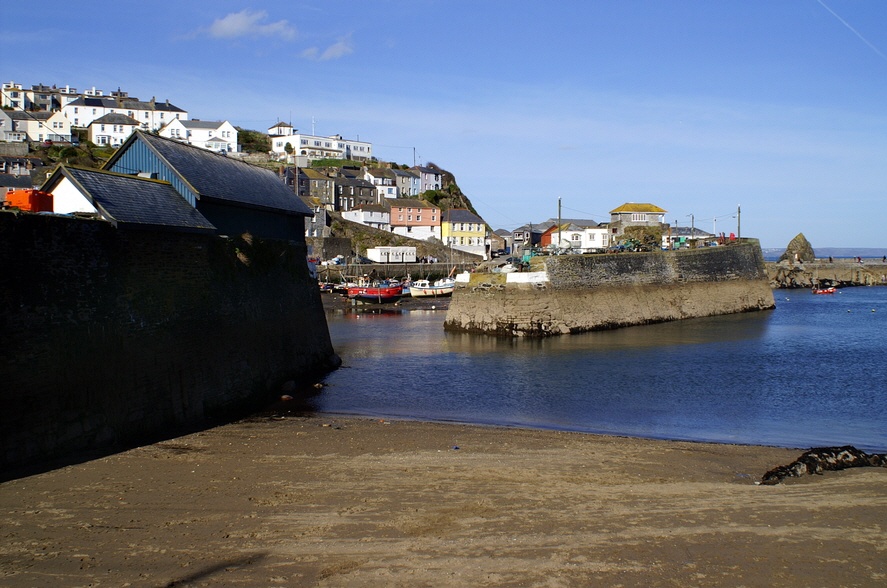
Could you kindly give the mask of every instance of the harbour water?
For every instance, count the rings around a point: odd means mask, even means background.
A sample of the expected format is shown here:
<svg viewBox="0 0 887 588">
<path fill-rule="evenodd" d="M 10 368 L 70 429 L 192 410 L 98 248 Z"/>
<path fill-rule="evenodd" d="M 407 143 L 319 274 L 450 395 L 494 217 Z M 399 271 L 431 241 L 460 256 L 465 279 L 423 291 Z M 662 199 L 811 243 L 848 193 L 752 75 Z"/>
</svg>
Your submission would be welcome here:
<svg viewBox="0 0 887 588">
<path fill-rule="evenodd" d="M 846 288 L 833 295 L 815 295 L 805 290 L 777 290 L 775 311 L 699 319 L 538 340 L 508 339 L 443 332 L 444 311 L 329 311 L 327 316 L 334 347 L 343 360 L 343 367 L 327 376 L 323 390 L 310 400 L 311 410 L 323 413 L 568 430 L 650 438 L 765 445 L 801 448 L 850 444 L 869 451 L 887 451 L 887 287 Z"/>
</svg>

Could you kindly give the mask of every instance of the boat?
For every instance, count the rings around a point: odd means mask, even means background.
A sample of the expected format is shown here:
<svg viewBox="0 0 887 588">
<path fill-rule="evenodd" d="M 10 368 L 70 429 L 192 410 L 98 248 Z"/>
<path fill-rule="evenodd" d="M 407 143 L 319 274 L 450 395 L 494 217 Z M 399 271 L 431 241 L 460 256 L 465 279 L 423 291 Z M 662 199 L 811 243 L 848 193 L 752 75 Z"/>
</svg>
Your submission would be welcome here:
<svg viewBox="0 0 887 588">
<path fill-rule="evenodd" d="M 813 290 L 813 294 L 833 294 L 837 291 L 835 287 L 828 287 L 826 288 L 814 288 Z"/>
<path fill-rule="evenodd" d="M 399 300 L 403 294 L 403 288 L 399 283 L 395 285 L 385 282 L 372 285 L 352 286 L 347 289 L 347 296 L 349 299 L 370 302 L 382 303 L 395 302 Z"/>
<path fill-rule="evenodd" d="M 446 278 L 437 281 L 433 284 L 428 280 L 423 279 L 412 282 L 409 288 L 409 292 L 412 297 L 442 297 L 452 295 L 455 288 L 455 280 L 451 278 Z"/>
</svg>

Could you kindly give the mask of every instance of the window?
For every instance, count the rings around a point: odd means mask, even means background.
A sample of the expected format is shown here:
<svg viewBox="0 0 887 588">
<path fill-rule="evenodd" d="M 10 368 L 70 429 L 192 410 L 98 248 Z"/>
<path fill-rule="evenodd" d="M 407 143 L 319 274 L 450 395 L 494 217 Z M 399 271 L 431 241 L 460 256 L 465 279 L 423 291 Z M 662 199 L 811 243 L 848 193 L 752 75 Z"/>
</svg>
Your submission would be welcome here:
<svg viewBox="0 0 887 588">
<path fill-rule="evenodd" d="M 421 215 L 417 215 L 416 217 L 416 221 L 419 222 L 421 222 Z"/>
<path fill-rule="evenodd" d="M 639 222 L 645 222 L 647 219 L 647 215 L 644 213 L 632 213 L 632 221 Z"/>
<path fill-rule="evenodd" d="M 412 215 L 408 215 L 407 219 L 408 221 L 412 221 Z"/>
<path fill-rule="evenodd" d="M 78 107 L 74 107 L 73 109 L 73 113 L 76 114 L 78 113 Z"/>
</svg>

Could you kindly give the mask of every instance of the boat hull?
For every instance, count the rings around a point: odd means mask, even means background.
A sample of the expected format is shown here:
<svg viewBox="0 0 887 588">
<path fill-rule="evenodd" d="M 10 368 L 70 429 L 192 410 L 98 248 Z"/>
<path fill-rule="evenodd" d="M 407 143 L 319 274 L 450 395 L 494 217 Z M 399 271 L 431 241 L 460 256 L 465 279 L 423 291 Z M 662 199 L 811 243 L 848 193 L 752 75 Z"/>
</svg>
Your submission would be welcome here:
<svg viewBox="0 0 887 588">
<path fill-rule="evenodd" d="M 347 295 L 348 298 L 362 301 L 378 303 L 395 302 L 399 300 L 403 294 L 403 290 L 402 286 L 392 287 L 359 286 L 348 288 Z"/>
</svg>

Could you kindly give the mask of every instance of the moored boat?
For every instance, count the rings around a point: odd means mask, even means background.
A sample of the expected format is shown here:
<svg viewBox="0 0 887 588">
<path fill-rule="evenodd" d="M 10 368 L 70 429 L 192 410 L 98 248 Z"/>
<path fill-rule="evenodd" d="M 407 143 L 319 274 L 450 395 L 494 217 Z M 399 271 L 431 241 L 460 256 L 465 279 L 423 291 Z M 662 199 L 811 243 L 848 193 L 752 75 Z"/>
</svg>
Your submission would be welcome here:
<svg viewBox="0 0 887 588">
<path fill-rule="evenodd" d="M 837 291 L 835 287 L 828 287 L 826 288 L 814 288 L 813 290 L 813 294 L 833 294 Z"/>
<path fill-rule="evenodd" d="M 455 280 L 448 278 L 447 279 L 439 280 L 432 284 L 429 280 L 417 280 L 412 283 L 409 288 L 410 295 L 414 297 L 442 297 L 452 295 L 455 288 Z"/>
<path fill-rule="evenodd" d="M 349 287 L 347 291 L 347 298 L 370 302 L 382 303 L 391 302 L 395 302 L 399 300 L 403 294 L 403 287 L 399 284 L 394 285 L 387 283 L 376 284 L 378 285 L 357 286 Z"/>
</svg>

